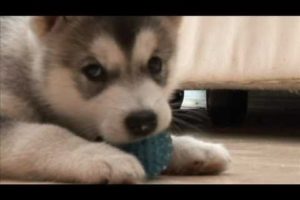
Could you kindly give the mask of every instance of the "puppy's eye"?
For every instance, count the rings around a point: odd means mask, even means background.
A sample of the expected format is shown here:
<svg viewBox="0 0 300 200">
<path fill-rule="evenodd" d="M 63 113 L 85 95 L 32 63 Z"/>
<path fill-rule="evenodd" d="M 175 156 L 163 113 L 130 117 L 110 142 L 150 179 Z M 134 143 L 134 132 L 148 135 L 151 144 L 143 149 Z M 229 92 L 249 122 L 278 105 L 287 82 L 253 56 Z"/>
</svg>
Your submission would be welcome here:
<svg viewBox="0 0 300 200">
<path fill-rule="evenodd" d="M 160 58 L 156 56 L 152 57 L 151 57 L 148 62 L 148 68 L 149 72 L 153 75 L 157 75 L 161 73 L 162 71 L 163 64 L 161 58 Z"/>
<path fill-rule="evenodd" d="M 106 72 L 104 68 L 101 64 L 92 64 L 85 66 L 82 70 L 82 72 L 89 80 L 94 81 L 102 81 L 104 80 L 106 76 Z"/>
</svg>

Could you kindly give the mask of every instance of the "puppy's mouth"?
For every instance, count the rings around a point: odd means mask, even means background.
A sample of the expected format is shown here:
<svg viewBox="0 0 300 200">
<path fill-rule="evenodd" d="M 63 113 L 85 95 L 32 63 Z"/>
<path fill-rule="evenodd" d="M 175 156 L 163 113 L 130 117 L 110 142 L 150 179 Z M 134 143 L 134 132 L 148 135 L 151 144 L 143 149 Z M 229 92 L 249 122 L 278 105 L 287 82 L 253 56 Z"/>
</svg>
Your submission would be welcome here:
<svg viewBox="0 0 300 200">
<path fill-rule="evenodd" d="M 137 142 L 144 139 L 148 138 L 161 133 L 169 131 L 168 130 L 168 128 L 165 128 L 165 129 L 161 131 L 157 131 L 147 135 L 142 135 L 136 136 L 138 135 L 133 136 L 135 135 L 130 135 L 130 138 L 128 140 L 121 142 L 116 143 L 111 141 L 107 141 L 100 135 L 96 136 L 94 140 L 96 142 L 104 142 L 104 141 L 109 143 L 116 144 L 120 145 L 130 143 Z"/>
<path fill-rule="evenodd" d="M 129 143 L 136 142 L 137 142 L 144 139 L 152 137 L 156 135 L 167 131 L 167 129 L 164 129 L 164 130 L 156 132 L 154 132 L 150 134 L 143 136 L 138 136 L 132 137 L 134 138 L 130 141 L 129 142 Z"/>
</svg>

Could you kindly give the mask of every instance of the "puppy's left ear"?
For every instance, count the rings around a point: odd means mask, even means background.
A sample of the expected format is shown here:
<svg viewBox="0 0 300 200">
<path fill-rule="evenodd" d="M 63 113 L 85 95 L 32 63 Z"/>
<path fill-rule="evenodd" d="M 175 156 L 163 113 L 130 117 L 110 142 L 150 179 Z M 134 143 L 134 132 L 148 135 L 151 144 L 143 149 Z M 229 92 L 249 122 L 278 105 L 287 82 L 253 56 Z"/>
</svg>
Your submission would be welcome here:
<svg viewBox="0 0 300 200">
<path fill-rule="evenodd" d="M 57 27 L 57 25 L 63 22 L 64 21 L 64 17 L 60 16 L 35 16 L 31 18 L 30 24 L 31 28 L 36 35 L 40 37 L 41 37 L 52 31 L 53 29 Z"/>
<path fill-rule="evenodd" d="M 166 16 L 162 18 L 166 19 L 165 20 L 166 23 L 167 21 L 168 26 L 170 26 L 174 28 L 178 28 L 182 20 L 182 16 Z"/>
<path fill-rule="evenodd" d="M 170 22 L 177 26 L 179 25 L 182 19 L 182 16 L 169 16 L 167 17 L 170 21 Z"/>
</svg>

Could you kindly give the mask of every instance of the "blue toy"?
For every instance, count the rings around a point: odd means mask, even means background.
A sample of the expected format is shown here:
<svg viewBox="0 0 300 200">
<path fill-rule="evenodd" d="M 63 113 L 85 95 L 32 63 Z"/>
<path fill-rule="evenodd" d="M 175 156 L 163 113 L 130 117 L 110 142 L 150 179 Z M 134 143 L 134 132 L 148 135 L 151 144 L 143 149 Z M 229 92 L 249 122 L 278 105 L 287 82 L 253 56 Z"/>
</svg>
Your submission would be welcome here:
<svg viewBox="0 0 300 200">
<path fill-rule="evenodd" d="M 157 177 L 162 171 L 166 169 L 171 159 L 172 154 L 173 150 L 172 142 L 170 134 L 166 133 L 161 133 L 156 135 L 145 138 L 136 142 L 123 145 L 119 146 L 123 150 L 136 156 L 142 164 L 144 168 L 148 178 L 151 179 Z"/>
</svg>

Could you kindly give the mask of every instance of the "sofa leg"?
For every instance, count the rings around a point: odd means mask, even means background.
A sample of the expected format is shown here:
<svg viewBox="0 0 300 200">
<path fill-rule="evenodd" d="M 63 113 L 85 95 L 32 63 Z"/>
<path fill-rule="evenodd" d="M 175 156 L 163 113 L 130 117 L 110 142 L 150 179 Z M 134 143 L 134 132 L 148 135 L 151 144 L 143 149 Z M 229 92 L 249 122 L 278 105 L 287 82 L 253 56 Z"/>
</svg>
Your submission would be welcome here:
<svg viewBox="0 0 300 200">
<path fill-rule="evenodd" d="M 213 125 L 221 127 L 234 126 L 241 125 L 245 118 L 247 113 L 248 92 L 243 90 L 207 90 L 206 97 L 208 114 L 210 118 Z"/>
</svg>

